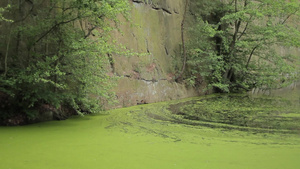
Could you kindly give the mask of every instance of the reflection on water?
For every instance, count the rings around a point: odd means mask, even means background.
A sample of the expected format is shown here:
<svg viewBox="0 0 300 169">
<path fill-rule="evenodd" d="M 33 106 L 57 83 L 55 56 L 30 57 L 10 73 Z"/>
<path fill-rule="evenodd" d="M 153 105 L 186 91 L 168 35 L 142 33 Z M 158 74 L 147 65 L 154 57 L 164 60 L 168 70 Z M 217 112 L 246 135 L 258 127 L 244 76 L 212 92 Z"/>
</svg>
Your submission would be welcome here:
<svg viewBox="0 0 300 169">
<path fill-rule="evenodd" d="M 285 98 L 297 100 L 298 99 L 300 103 L 300 81 L 298 82 L 296 82 L 287 87 L 274 90 L 266 90 L 254 89 L 248 94 L 259 96 L 265 95 L 266 96 L 272 96 L 283 97 Z"/>
</svg>

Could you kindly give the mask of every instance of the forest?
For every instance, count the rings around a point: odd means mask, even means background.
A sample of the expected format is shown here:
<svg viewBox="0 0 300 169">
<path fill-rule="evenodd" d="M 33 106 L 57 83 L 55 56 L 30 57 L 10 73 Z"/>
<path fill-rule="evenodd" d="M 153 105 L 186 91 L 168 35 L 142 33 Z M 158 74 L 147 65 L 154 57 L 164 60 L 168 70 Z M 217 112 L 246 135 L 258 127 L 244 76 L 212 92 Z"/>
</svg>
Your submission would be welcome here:
<svg viewBox="0 0 300 169">
<path fill-rule="evenodd" d="M 152 5 L 152 9 L 159 10 L 159 1 L 88 0 L 50 0 L 46 1 L 30 0 L 20 0 L 8 3 L 1 1 L 0 16 L 1 43 L 0 48 L 0 120 L 2 125 L 18 125 L 40 121 L 39 116 L 49 116 L 54 119 L 59 120 L 65 119 L 71 115 L 81 115 L 100 112 L 116 102 L 118 96 L 114 89 L 123 85 L 117 82 L 121 75 L 113 71 L 116 65 L 122 63 L 115 57 L 122 56 L 128 58 L 145 57 L 151 53 L 147 46 L 147 51 L 135 51 L 118 42 L 112 34 L 125 32 L 121 27 L 126 23 L 138 27 L 130 12 L 133 3 L 138 4 Z M 267 90 L 285 87 L 299 80 L 299 49 L 300 45 L 299 12 L 299 1 L 295 0 L 287 1 L 257 0 L 205 1 L 187 0 L 182 2 L 181 7 L 182 17 L 176 28 L 180 31 L 181 40 L 176 43 L 180 50 L 173 56 L 171 67 L 169 83 L 175 83 L 208 93 L 242 93 L 257 88 Z M 154 82 L 164 78 L 158 76 L 164 70 L 157 70 L 158 77 L 148 79 L 141 77 L 144 67 L 151 70 L 148 65 L 142 66 L 141 61 L 133 69 L 133 75 L 123 75 L 127 77 L 136 76 L 137 79 Z M 166 8 L 160 8 L 167 14 L 172 13 Z M 153 62 L 153 68 L 158 69 L 158 63 Z M 121 65 L 128 68 L 130 65 Z M 165 47 L 167 55 L 169 50 Z"/>
<path fill-rule="evenodd" d="M 300 0 L 6 0 L 0 0 L 0 169 L 174 169 L 298 169 L 300 164 Z"/>
</svg>

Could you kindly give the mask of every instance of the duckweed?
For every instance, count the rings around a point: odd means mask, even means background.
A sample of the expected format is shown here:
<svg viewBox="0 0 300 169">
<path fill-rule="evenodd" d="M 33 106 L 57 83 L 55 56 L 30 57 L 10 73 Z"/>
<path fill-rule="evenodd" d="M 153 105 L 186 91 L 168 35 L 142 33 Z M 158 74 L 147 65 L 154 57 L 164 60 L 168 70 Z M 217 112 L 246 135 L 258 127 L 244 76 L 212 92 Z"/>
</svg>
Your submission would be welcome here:
<svg viewBox="0 0 300 169">
<path fill-rule="evenodd" d="M 63 121 L 53 121 L 26 126 L 12 127 L 0 127 L 0 169 L 65 169 L 69 168 L 76 169 L 86 168 L 93 169 L 189 169 L 236 169 L 240 168 L 247 169 L 294 169 L 300 167 L 299 103 L 277 98 L 257 98 L 241 95 L 212 95 L 208 96 L 152 104 L 142 105 L 126 108 L 111 110 L 105 115 L 98 114 L 81 117 L 76 117 Z"/>
</svg>

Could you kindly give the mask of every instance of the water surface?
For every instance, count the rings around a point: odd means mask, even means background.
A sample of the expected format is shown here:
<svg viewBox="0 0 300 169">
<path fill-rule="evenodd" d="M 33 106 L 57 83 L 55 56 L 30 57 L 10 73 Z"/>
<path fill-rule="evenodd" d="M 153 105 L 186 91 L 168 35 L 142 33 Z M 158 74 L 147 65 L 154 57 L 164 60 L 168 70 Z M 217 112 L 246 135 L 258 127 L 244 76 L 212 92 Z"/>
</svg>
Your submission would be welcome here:
<svg viewBox="0 0 300 169">
<path fill-rule="evenodd" d="M 257 97 L 242 95 L 213 95 L 174 101 L 143 105 L 109 111 L 106 115 L 93 115 L 82 117 L 76 117 L 63 121 L 55 121 L 19 127 L 0 127 L 0 169 L 65 169 L 69 168 L 76 169 L 100 169 L 184 169 L 233 169 L 237 168 L 250 169 L 294 169 L 300 167 L 300 122 L 299 101 L 297 97 L 288 99 L 276 97 Z"/>
</svg>

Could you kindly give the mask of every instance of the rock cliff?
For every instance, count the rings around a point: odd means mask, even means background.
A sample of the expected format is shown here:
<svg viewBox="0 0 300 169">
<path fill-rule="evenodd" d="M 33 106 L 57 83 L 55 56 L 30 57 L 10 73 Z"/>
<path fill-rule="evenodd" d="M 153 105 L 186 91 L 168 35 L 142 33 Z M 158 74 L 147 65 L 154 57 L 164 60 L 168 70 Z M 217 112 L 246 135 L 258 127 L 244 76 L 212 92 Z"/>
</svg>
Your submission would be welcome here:
<svg viewBox="0 0 300 169">
<path fill-rule="evenodd" d="M 118 81 L 118 85 L 115 90 L 119 101 L 119 106 L 130 106 L 145 102 L 149 103 L 194 96 L 199 94 L 197 91 L 182 84 L 179 84 L 174 81 L 175 71 L 175 58 L 180 57 L 181 49 L 181 27 L 180 27 L 183 17 L 185 1 L 181 0 L 132 0 L 131 19 L 131 23 L 127 22 L 119 27 L 122 32 L 115 32 L 114 36 L 118 43 L 125 45 L 127 49 L 130 49 L 139 54 L 136 56 L 112 56 L 114 60 L 114 64 L 111 65 L 112 71 L 116 76 L 120 77 Z"/>
</svg>

